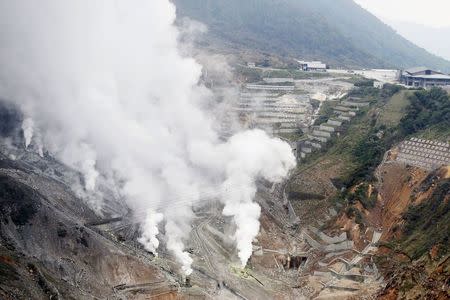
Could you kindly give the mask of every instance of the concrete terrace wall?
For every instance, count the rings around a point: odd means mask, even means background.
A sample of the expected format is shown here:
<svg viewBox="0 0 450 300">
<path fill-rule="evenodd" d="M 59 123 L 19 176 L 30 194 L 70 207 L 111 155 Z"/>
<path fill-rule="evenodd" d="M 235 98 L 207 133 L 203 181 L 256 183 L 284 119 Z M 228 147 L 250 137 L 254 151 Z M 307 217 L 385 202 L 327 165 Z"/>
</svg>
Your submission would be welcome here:
<svg viewBox="0 0 450 300">
<path fill-rule="evenodd" d="M 431 171 L 443 165 L 450 165 L 450 144 L 434 141 L 414 138 L 404 142 L 400 145 L 397 157 L 397 161 L 427 170 Z"/>
<path fill-rule="evenodd" d="M 246 87 L 247 89 L 252 90 L 263 90 L 282 91 L 294 91 L 296 87 L 292 86 L 283 86 L 265 85 L 247 84 Z"/>
</svg>

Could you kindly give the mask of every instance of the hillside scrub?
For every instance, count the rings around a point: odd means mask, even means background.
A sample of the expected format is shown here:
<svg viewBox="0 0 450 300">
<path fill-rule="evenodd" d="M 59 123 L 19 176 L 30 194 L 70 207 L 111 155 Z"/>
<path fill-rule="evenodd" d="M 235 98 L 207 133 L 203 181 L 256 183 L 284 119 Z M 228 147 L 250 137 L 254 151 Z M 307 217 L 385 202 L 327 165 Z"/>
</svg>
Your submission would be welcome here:
<svg viewBox="0 0 450 300">
<path fill-rule="evenodd" d="M 382 125 L 390 127 L 396 127 L 400 124 L 401 120 L 406 114 L 406 110 L 410 103 L 409 97 L 415 92 L 401 89 L 395 93 L 389 98 L 385 96 L 386 101 L 386 105 L 384 106 L 382 111 L 380 112 L 380 116 L 377 121 L 377 124 Z"/>
<path fill-rule="evenodd" d="M 416 91 L 410 98 L 410 104 L 407 108 L 407 114 L 401 119 L 400 126 L 403 135 L 408 135 L 413 134 L 432 126 L 439 125 L 439 128 L 446 129 L 450 128 L 450 97 L 447 92 L 439 88 L 432 88 L 434 89 Z"/>
<path fill-rule="evenodd" d="M 357 81 L 354 85 L 357 87 L 373 87 L 374 85 L 374 80 L 370 79 L 367 79 L 363 78 L 363 79 Z"/>
<path fill-rule="evenodd" d="M 300 168 L 305 168 L 324 159 L 331 159 L 345 163 L 340 175 L 333 181 L 338 181 L 344 190 L 333 197 L 335 203 L 353 206 L 356 202 L 360 202 L 365 209 L 370 209 L 376 204 L 376 193 L 371 198 L 361 197 L 361 190 L 356 193 L 351 192 L 353 186 L 364 186 L 375 181 L 374 174 L 377 167 L 382 161 L 384 154 L 396 144 L 408 137 L 412 133 L 405 132 L 404 128 L 408 128 L 408 124 L 394 122 L 385 124 L 379 120 L 384 117 L 386 110 L 391 109 L 391 101 L 398 101 L 397 97 L 408 97 L 411 93 L 416 100 L 406 101 L 402 106 L 402 122 L 406 120 L 413 129 L 414 135 L 418 135 L 428 130 L 435 131 L 441 128 L 450 128 L 448 121 L 450 114 L 448 110 L 448 95 L 440 89 L 413 91 L 403 91 L 402 87 L 387 84 L 383 89 L 375 89 L 362 82 L 359 88 L 354 89 L 350 94 L 357 95 L 364 99 L 372 99 L 372 103 L 369 109 L 361 112 L 348 125 L 344 126 L 344 134 L 338 138 L 336 137 L 331 140 L 327 148 L 310 156 Z M 328 117 L 332 112 L 332 105 L 328 108 L 324 105 L 320 111 Z M 423 125 L 419 125 L 423 122 L 430 122 Z M 418 114 L 422 118 L 415 118 Z M 432 111 L 427 107 L 433 107 Z M 325 117 L 320 121 L 326 121 Z"/>
<path fill-rule="evenodd" d="M 352 1 L 320 0 L 285 0 L 281 1 L 265 0 L 175 0 L 178 16 L 197 20 L 208 26 L 208 32 L 200 42 L 212 45 L 213 48 L 226 49 L 236 53 L 250 51 L 278 55 L 290 61 L 294 58 L 309 60 L 322 60 L 337 66 L 348 67 L 389 67 L 405 68 L 415 65 L 426 65 L 434 69 L 450 70 L 450 62 L 431 54 L 408 41 L 371 14 Z"/>
<path fill-rule="evenodd" d="M 397 143 L 410 135 L 418 133 L 431 128 L 437 131 L 450 129 L 450 97 L 444 90 L 437 88 L 432 89 L 416 91 L 410 98 L 410 104 L 405 107 L 406 115 L 402 118 L 397 126 L 393 124 L 389 127 L 382 125 L 375 125 L 379 123 L 372 119 L 373 125 L 351 150 L 352 155 L 357 163 L 357 165 L 353 173 L 346 182 L 347 186 L 352 186 L 364 180 L 373 180 L 372 175 L 375 169 L 381 162 L 384 153 Z M 388 85 L 378 93 L 378 101 L 384 102 L 386 98 L 392 99 L 402 89 Z M 362 88 L 367 90 L 372 95 L 373 91 L 368 88 Z"/>
</svg>

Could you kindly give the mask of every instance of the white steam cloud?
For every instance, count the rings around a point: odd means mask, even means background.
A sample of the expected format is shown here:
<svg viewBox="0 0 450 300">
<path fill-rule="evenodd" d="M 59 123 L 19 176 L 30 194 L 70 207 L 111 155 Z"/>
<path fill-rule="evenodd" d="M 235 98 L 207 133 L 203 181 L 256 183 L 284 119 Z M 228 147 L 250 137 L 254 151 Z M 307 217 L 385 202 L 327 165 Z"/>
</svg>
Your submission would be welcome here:
<svg viewBox="0 0 450 300">
<path fill-rule="evenodd" d="M 205 107 L 211 107 L 211 92 L 199 84 L 202 67 L 192 59 L 180 55 L 177 42 L 178 32 L 174 25 L 175 7 L 167 0 L 42 0 L 38 1 L 18 0 L 0 0 L 0 97 L 18 105 L 27 117 L 23 125 L 26 147 L 34 140 L 49 153 L 82 173 L 87 194 L 95 194 L 97 179 L 101 176 L 118 186 L 123 197 L 134 211 L 141 225 L 142 236 L 139 240 L 147 250 L 156 253 L 161 237 L 158 229 L 164 224 L 167 247 L 177 258 L 185 274 L 190 275 L 192 259 L 184 249 L 184 243 L 189 234 L 192 215 L 191 207 L 200 201 L 220 198 L 225 206 L 223 214 L 233 217 L 237 227 L 235 237 L 241 263 L 244 267 L 251 254 L 252 241 L 259 231 L 260 207 L 253 202 L 256 191 L 255 181 L 259 178 L 280 181 L 296 163 L 289 145 L 258 130 L 239 133 L 225 143 L 220 141 Z"/>
<path fill-rule="evenodd" d="M 33 139 L 34 128 L 34 124 L 32 119 L 30 118 L 25 118 L 22 124 L 22 128 L 24 135 L 25 143 L 25 147 L 28 148 L 31 143 L 32 137 Z"/>
</svg>

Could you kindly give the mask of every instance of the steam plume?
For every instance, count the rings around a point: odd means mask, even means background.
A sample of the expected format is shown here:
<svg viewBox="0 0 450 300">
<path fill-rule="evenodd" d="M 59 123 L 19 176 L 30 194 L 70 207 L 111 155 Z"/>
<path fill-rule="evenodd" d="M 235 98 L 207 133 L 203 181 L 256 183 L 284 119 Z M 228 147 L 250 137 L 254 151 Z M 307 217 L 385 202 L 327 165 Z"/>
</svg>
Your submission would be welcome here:
<svg viewBox="0 0 450 300">
<path fill-rule="evenodd" d="M 270 138 L 263 131 L 250 131 L 237 134 L 225 143 L 220 142 L 211 120 L 204 108 L 211 100 L 211 92 L 199 84 L 202 67 L 192 59 L 180 55 L 177 42 L 178 32 L 174 26 L 175 8 L 168 0 L 42 0 L 38 1 L 18 0 L 0 0 L 0 97 L 17 104 L 30 119 L 24 125 L 27 147 L 33 137 L 32 129 L 39 134 L 39 142 L 51 154 L 83 174 L 87 194 L 95 194 L 99 175 L 119 186 L 121 195 L 135 212 L 145 212 L 145 216 L 136 215 L 141 225 L 142 235 L 139 240 L 148 251 L 156 252 L 161 238 L 158 230 L 164 221 L 168 249 L 176 256 L 186 274 L 190 274 L 192 260 L 184 249 L 184 240 L 188 237 L 192 215 L 191 206 L 208 198 L 220 198 L 225 204 L 224 214 L 232 216 L 237 226 L 235 237 L 242 265 L 246 264 L 251 254 L 251 242 L 258 232 L 260 209 L 253 201 L 256 191 L 255 180 L 260 177 L 275 181 L 282 179 L 294 165 L 294 158 L 288 145 L 277 139 Z"/>
<path fill-rule="evenodd" d="M 25 143 L 25 147 L 28 148 L 31 143 L 31 141 L 33 136 L 34 128 L 33 130 L 34 125 L 33 120 L 30 118 L 25 118 L 22 124 L 22 128 L 24 135 Z"/>
</svg>

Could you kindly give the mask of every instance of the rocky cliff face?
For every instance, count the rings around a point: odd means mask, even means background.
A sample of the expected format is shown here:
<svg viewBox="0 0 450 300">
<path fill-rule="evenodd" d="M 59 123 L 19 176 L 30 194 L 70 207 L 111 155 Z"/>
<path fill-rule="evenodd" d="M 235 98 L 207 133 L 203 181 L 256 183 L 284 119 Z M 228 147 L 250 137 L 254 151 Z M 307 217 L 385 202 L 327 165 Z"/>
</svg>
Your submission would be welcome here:
<svg viewBox="0 0 450 300">
<path fill-rule="evenodd" d="M 377 183 L 369 191 L 378 190 L 378 199 L 372 208 L 365 208 L 358 201 L 352 208 L 356 213 L 349 215 L 343 212 L 332 225 L 333 228 L 346 231 L 356 245 L 363 244 L 370 236 L 371 229 L 378 230 L 381 234 L 380 240 L 377 244 L 378 248 L 376 252 L 371 253 L 371 258 L 376 264 L 385 279 L 384 287 L 378 293 L 379 299 L 448 299 L 449 295 L 450 261 L 449 250 L 450 214 L 450 168 L 446 166 L 432 172 L 395 162 L 395 148 L 387 158 L 377 169 L 376 173 Z"/>
<path fill-rule="evenodd" d="M 128 211 L 112 198 L 105 201 L 108 208 L 101 217 L 74 193 L 73 184 L 81 179 L 79 174 L 48 156 L 42 157 L 32 151 L 25 151 L 20 126 L 22 116 L 13 108 L 0 103 L 1 126 L 0 135 L 0 299 L 124 299 L 145 299 L 152 295 L 159 299 L 175 299 L 178 293 L 176 279 L 157 264 L 153 262 L 154 258 L 138 247 L 125 243 L 116 236 L 89 224 L 99 219 L 112 217 L 113 211 L 126 215 Z M 136 294 L 137 289 L 142 293 Z"/>
<path fill-rule="evenodd" d="M 156 265 L 148 263 L 154 258 L 136 248 L 130 248 L 119 242 L 114 236 L 107 236 L 94 228 L 84 225 L 99 218 L 88 206 L 75 196 L 64 180 L 68 178 L 62 172 L 71 173 L 50 159 L 43 159 L 32 153 L 15 151 L 14 160 L 4 156 L 0 158 L 0 266 L 0 299 L 65 299 L 120 298 L 136 299 L 143 298 L 127 293 L 134 288 L 125 285 L 140 285 L 142 290 L 147 290 L 149 294 L 163 294 L 160 299 L 171 299 L 173 279 L 168 277 Z"/>
<path fill-rule="evenodd" d="M 448 166 L 430 173 L 410 167 L 401 170 L 407 177 L 395 175 L 387 169 L 384 178 L 382 199 L 386 209 L 381 215 L 384 227 L 383 242 L 377 256 L 378 263 L 387 280 L 386 287 L 380 294 L 380 299 L 448 299 L 450 295 L 450 254 L 449 250 L 450 214 L 450 174 Z"/>
</svg>

